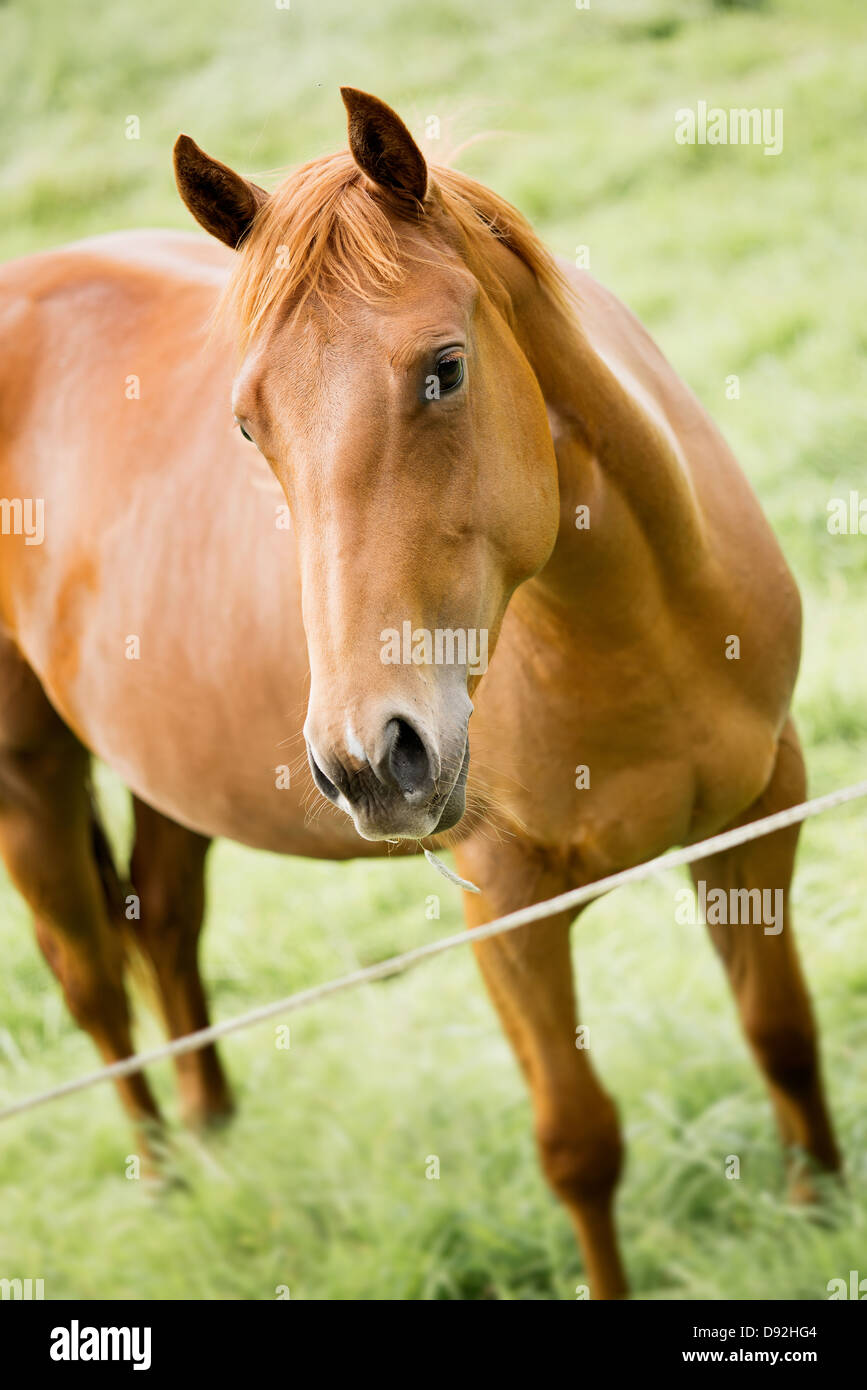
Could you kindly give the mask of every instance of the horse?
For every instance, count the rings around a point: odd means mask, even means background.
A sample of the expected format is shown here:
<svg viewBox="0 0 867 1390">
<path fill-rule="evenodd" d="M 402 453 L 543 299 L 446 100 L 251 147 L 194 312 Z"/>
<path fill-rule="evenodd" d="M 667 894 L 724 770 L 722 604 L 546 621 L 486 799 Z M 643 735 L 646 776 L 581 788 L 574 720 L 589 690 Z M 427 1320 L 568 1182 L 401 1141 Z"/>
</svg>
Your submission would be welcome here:
<svg viewBox="0 0 867 1390">
<path fill-rule="evenodd" d="M 4 491 L 0 561 L 0 850 L 9 874 L 33 912 L 37 939 L 76 1019 L 109 1063 L 132 1054 L 123 917 L 154 977 L 171 1038 L 208 1025 L 208 1006 L 197 962 L 207 848 L 215 836 L 282 853 L 333 859 L 451 849 L 465 882 L 465 918 L 473 926 L 803 800 L 805 767 L 790 709 L 800 655 L 800 595 L 754 493 L 715 425 L 632 313 L 588 274 L 557 260 L 514 207 L 467 175 L 428 163 L 400 116 L 375 96 L 344 87 L 349 148 L 296 168 L 270 193 L 179 136 L 173 156 L 179 196 L 204 231 L 112 233 L 12 262 L 0 272 L 0 485 Z M 572 1218 L 594 1299 L 627 1295 L 613 1207 L 625 1155 L 617 1111 L 577 1033 L 568 911 L 473 944 L 481 974 L 528 1083 L 541 1170 Z M 793 936 L 789 897 L 797 826 L 692 864 L 693 877 L 710 889 L 782 892 L 782 931 L 716 922 L 709 928 L 775 1108 L 797 1199 L 814 1198 L 813 1170 L 841 1166 L 823 1091 L 816 1027 Z M 199 1125 L 226 1118 L 233 1101 L 218 1054 L 212 1046 L 176 1059 L 185 1117 Z M 92 757 L 112 767 L 133 795 L 134 835 L 128 874 L 116 865 L 91 788 Z M 120 1079 L 119 1095 L 144 1138 L 161 1120 L 145 1075 Z"/>
</svg>

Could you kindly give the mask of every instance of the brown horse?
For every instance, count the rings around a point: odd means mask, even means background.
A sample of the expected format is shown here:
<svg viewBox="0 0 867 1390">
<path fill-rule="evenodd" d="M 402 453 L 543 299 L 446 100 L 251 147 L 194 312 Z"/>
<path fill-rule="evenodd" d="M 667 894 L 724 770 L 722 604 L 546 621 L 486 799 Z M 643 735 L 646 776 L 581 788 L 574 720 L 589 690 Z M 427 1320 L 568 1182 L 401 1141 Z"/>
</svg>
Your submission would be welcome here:
<svg viewBox="0 0 867 1390">
<path fill-rule="evenodd" d="M 467 177 L 428 165 L 401 120 L 376 98 L 346 89 L 350 150 L 307 164 L 269 195 L 180 136 L 175 153 L 179 191 L 196 220 L 224 245 L 176 233 L 116 234 L 9 264 L 0 276 L 3 539 L 0 551 L 0 845 L 8 871 L 33 910 L 39 941 L 77 1019 L 110 1062 L 132 1051 L 118 908 L 120 885 L 88 791 L 91 753 L 110 763 L 134 793 L 136 831 L 130 876 L 141 904 L 136 933 L 153 967 L 172 1037 L 206 1025 L 208 1011 L 196 961 L 206 848 L 214 835 L 293 854 L 338 858 L 453 846 L 460 871 L 482 889 L 465 903 L 473 925 L 803 799 L 804 766 L 789 711 L 800 651 L 799 595 L 753 493 L 713 424 L 632 315 L 587 275 L 559 267 L 514 208 Z M 478 946 L 480 968 L 530 1085 L 542 1167 L 574 1219 L 595 1297 L 625 1292 L 611 1208 L 623 1158 L 617 1114 L 577 1039 L 567 914 Z M 787 914 L 783 931 L 725 925 L 712 928 L 751 1045 L 770 1087 L 785 1145 L 833 1169 L 839 1160 L 823 1096 L 813 1019 Z M 791 829 L 693 867 L 709 888 L 788 890 L 798 832 Z M 225 1113 L 231 1101 L 215 1051 L 179 1059 L 186 1108 L 202 1121 Z M 311 818 L 309 778 L 279 772 L 306 708 L 304 735 L 313 781 L 334 808 Z M 119 1083 L 126 1106 L 144 1126 L 158 1118 L 150 1087 L 141 1074 Z"/>
</svg>

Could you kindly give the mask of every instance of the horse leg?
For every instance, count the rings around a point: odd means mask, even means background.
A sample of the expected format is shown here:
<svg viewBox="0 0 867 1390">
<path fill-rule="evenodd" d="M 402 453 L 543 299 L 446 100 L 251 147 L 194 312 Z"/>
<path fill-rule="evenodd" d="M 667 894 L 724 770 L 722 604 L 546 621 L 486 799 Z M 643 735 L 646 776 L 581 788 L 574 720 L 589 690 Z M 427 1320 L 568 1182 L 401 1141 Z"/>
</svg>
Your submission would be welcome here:
<svg viewBox="0 0 867 1390">
<path fill-rule="evenodd" d="M 807 1201 L 814 1195 L 809 1179 L 795 1160 L 798 1149 L 810 1155 L 821 1168 L 834 1171 L 841 1163 L 826 1103 L 820 1070 L 817 1033 L 809 997 L 800 966 L 789 910 L 789 893 L 799 829 L 797 825 L 696 863 L 690 867 L 696 884 L 704 880 L 708 894 L 715 888 L 724 889 L 729 904 L 733 901 L 731 890 L 781 890 L 783 929 L 765 933 L 766 924 L 709 925 L 709 932 L 726 970 L 737 1003 L 744 1031 L 768 1084 L 784 1146 L 789 1152 L 793 1198 Z M 749 822 L 803 801 L 806 793 L 803 759 L 794 725 L 789 721 L 781 737 L 775 770 L 766 791 L 736 824 Z"/>
<path fill-rule="evenodd" d="M 140 920 L 136 923 L 138 944 L 153 969 L 168 1033 L 173 1039 L 209 1026 L 208 1006 L 198 964 L 198 941 L 204 913 L 204 869 L 210 840 L 170 820 L 134 797 L 135 836 L 130 873 L 140 902 Z M 183 1106 L 188 1122 L 199 1125 L 228 1116 L 233 1108 L 230 1091 L 214 1044 L 175 1059 Z"/>
<path fill-rule="evenodd" d="M 473 945 L 491 997 L 530 1087 L 541 1165 L 550 1185 L 567 1207 L 581 1244 L 593 1298 L 623 1297 L 627 1290 L 614 1227 L 613 1202 L 622 1164 L 623 1149 L 616 1108 L 600 1084 L 591 1065 L 589 1051 L 576 1044 L 576 1009 L 569 940 L 570 912 Z M 461 874 L 491 885 L 487 892 L 464 896 L 468 925 L 473 926 L 566 890 L 571 884 L 545 866 L 518 852 L 514 845 L 493 850 L 477 843 L 460 845 L 455 851 Z"/>
<path fill-rule="evenodd" d="M 33 911 L 37 939 L 46 959 L 60 981 L 71 1012 L 80 1026 L 90 1033 L 105 1063 L 115 1062 L 133 1053 L 129 1010 L 123 981 L 124 955 L 122 934 L 109 915 L 96 855 L 98 833 L 89 790 L 89 755 L 49 704 L 36 677 L 9 642 L 0 643 L 0 830 L 0 851 L 10 877 Z M 116 1082 L 122 1102 L 141 1130 L 142 1152 L 149 1152 L 149 1134 L 160 1115 L 145 1077 L 137 1073 Z"/>
</svg>

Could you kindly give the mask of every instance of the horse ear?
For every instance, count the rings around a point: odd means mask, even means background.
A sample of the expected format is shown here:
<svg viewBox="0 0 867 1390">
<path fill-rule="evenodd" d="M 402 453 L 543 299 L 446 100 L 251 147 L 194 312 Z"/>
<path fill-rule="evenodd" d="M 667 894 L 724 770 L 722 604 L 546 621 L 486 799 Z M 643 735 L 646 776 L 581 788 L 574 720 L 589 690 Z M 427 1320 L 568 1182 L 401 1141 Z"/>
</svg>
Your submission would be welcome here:
<svg viewBox="0 0 867 1390">
<path fill-rule="evenodd" d="M 402 120 L 391 108 L 377 98 L 354 88 L 341 87 L 341 95 L 348 113 L 348 130 L 350 150 L 357 164 L 372 182 L 384 190 L 403 198 L 409 197 L 419 204 L 423 203 L 427 191 L 428 173 L 425 159 Z"/>
<path fill-rule="evenodd" d="M 194 217 L 204 229 L 235 250 L 249 230 L 255 216 L 270 196 L 264 190 L 243 178 L 227 166 L 209 156 L 187 135 L 181 134 L 176 141 L 173 154 L 176 183 L 182 199 Z"/>
</svg>

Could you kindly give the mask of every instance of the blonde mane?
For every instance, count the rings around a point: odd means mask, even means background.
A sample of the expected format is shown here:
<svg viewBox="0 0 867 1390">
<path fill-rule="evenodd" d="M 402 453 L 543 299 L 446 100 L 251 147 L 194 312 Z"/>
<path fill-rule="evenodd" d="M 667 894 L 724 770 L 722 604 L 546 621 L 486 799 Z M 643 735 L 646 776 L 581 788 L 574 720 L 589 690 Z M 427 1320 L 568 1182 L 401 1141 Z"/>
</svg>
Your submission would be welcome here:
<svg viewBox="0 0 867 1390">
<path fill-rule="evenodd" d="M 390 221 L 348 150 L 311 161 L 292 172 L 263 205 L 240 249 L 237 262 L 217 309 L 218 317 L 230 319 L 243 351 L 280 304 L 292 303 L 296 312 L 312 293 L 326 299 L 336 289 L 346 289 L 368 301 L 394 292 L 405 278 L 407 262 Z M 492 238 L 506 245 L 530 268 L 542 288 L 563 305 L 573 292 L 553 257 L 521 214 L 503 199 L 469 177 L 448 167 L 436 166 L 430 169 L 440 201 L 459 229 L 468 266 L 488 289 L 502 297 L 506 290 L 493 268 Z"/>
</svg>

